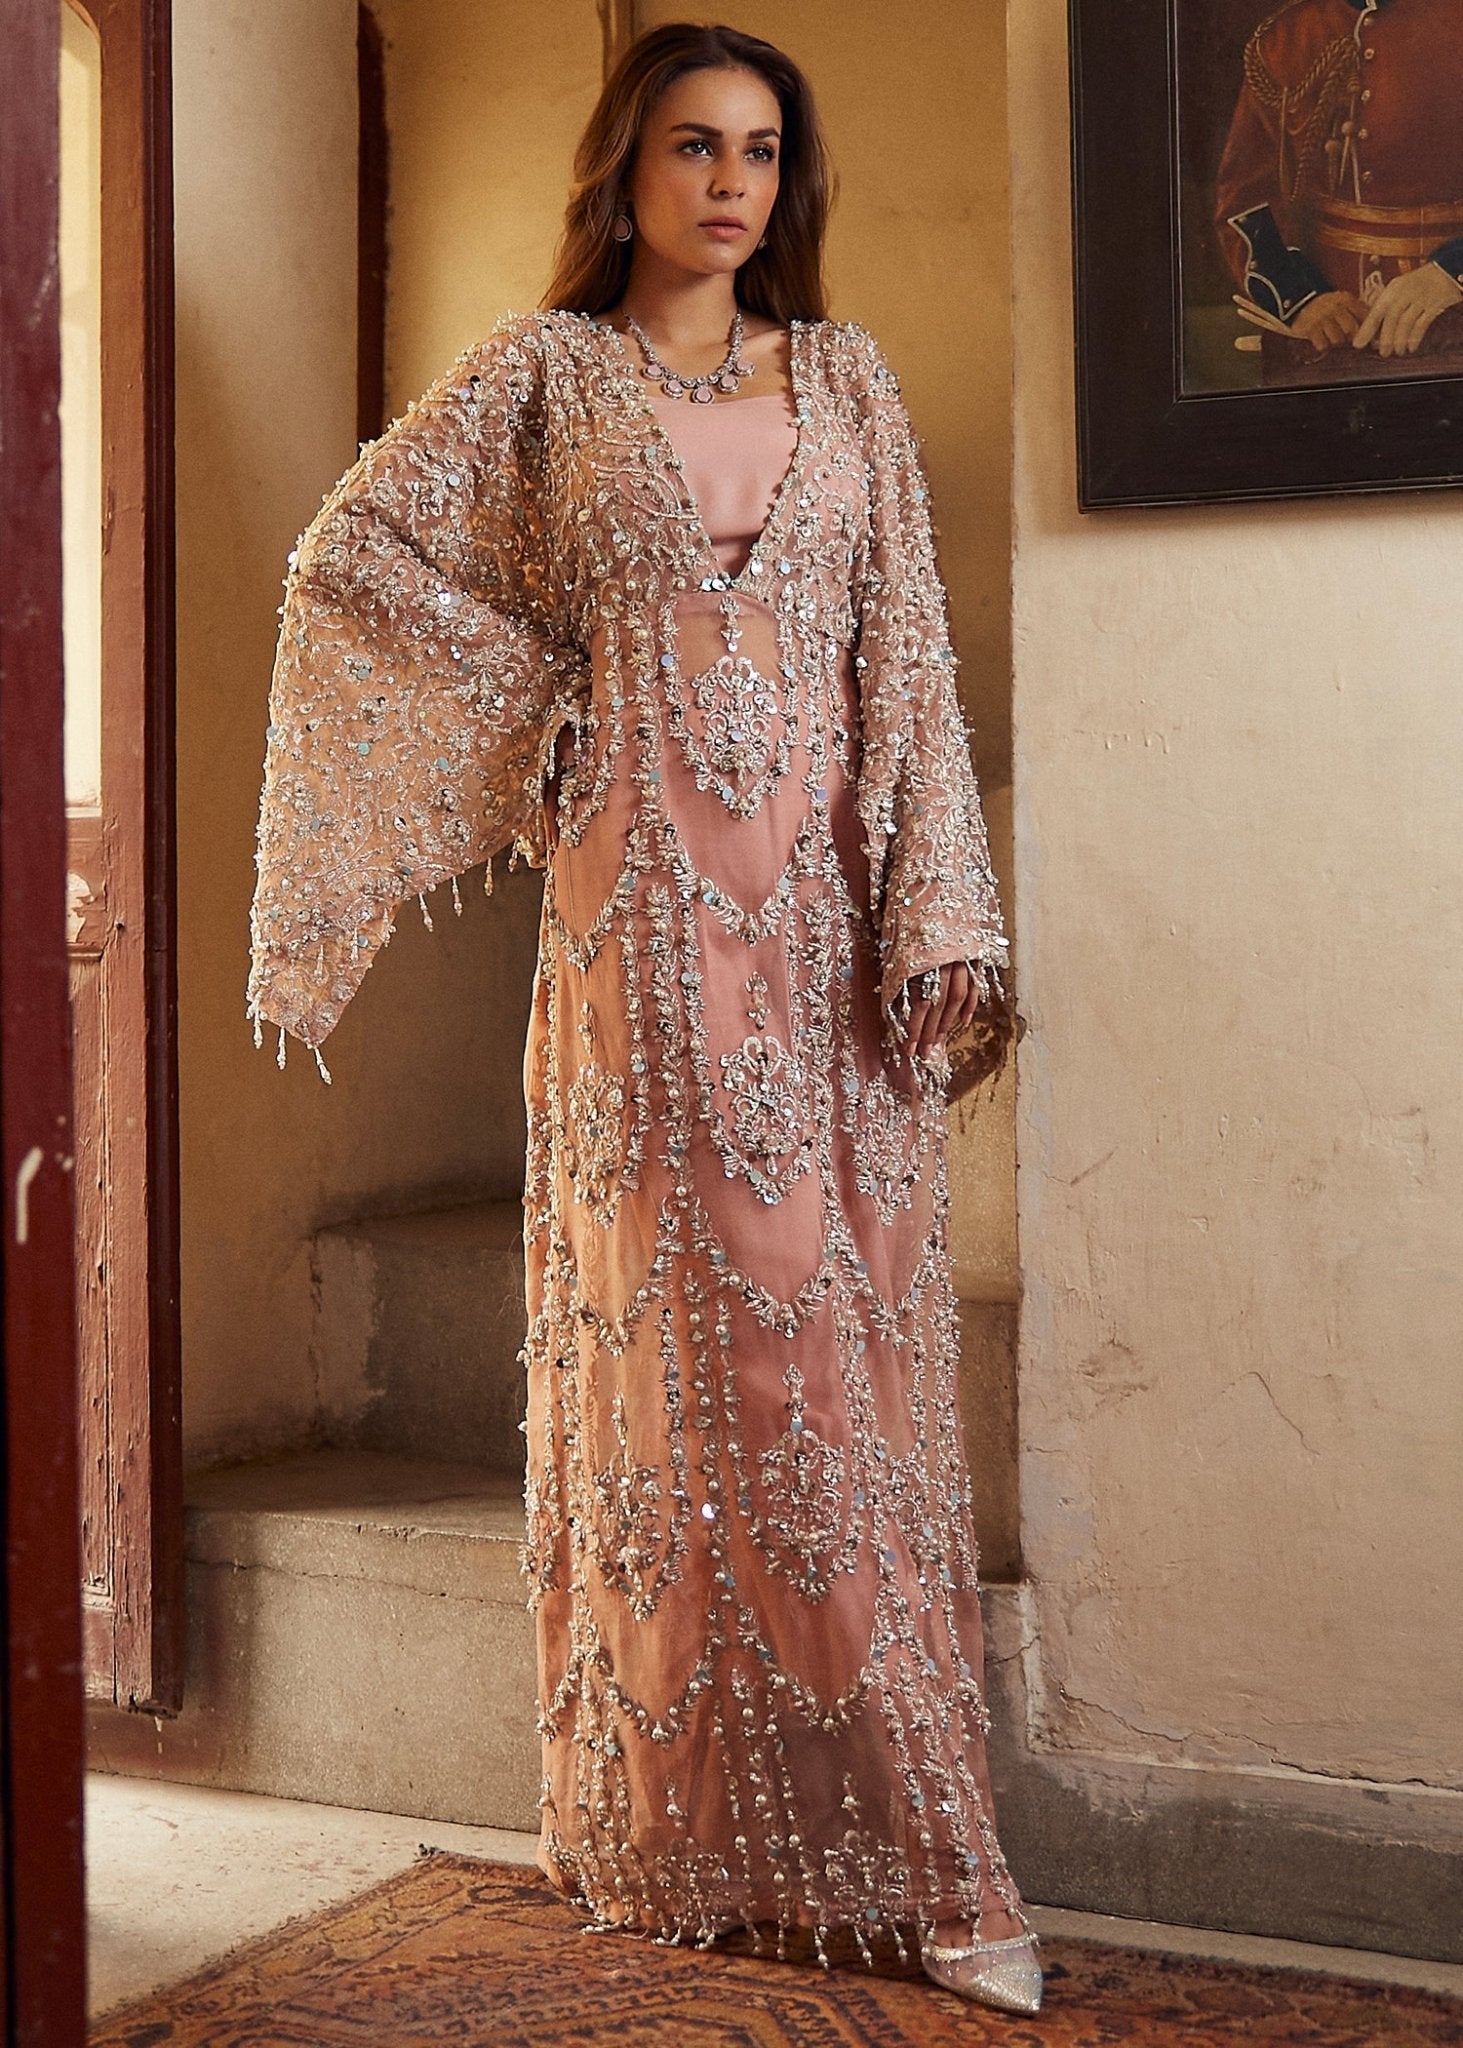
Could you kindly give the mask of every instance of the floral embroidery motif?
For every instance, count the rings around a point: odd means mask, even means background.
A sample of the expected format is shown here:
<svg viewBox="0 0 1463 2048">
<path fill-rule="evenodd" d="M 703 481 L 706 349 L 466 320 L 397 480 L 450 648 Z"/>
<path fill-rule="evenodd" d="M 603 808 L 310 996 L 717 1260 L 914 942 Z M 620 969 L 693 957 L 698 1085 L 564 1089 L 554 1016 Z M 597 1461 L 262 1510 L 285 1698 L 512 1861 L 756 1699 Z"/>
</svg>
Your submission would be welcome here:
<svg viewBox="0 0 1463 2048">
<path fill-rule="evenodd" d="M 861 1089 L 862 1111 L 853 1129 L 858 1168 L 856 1187 L 872 1199 L 882 1224 L 890 1223 L 899 1209 L 911 1206 L 912 1192 L 919 1179 L 919 1158 L 911 1146 L 914 1117 L 910 1100 L 894 1091 L 882 1069 Z"/>
<path fill-rule="evenodd" d="M 747 1173 L 765 1202 L 778 1201 L 793 1174 L 801 1169 L 812 1143 L 806 1120 L 806 1079 L 796 1058 L 773 1033 L 749 1034 L 736 1051 L 721 1055 L 724 1083 L 732 1104 L 734 1127 L 746 1160 Z"/>
<path fill-rule="evenodd" d="M 680 703 L 672 696 L 669 723 L 690 764 L 698 790 L 713 790 L 731 813 L 742 818 L 754 817 L 767 793 L 788 770 L 796 718 L 784 724 L 778 690 L 747 657 L 726 653 L 690 681 L 689 691 L 700 715 L 704 744 L 696 740 Z"/>
<path fill-rule="evenodd" d="M 608 1071 L 594 1059 L 593 1010 L 587 999 L 581 1006 L 579 1030 L 588 1056 L 569 1086 L 567 1098 L 567 1141 L 564 1152 L 565 1166 L 577 1197 L 605 1223 L 611 1222 L 618 1197 L 617 1179 L 622 1157 L 625 1102 L 625 1084 L 619 1074 Z"/>
<path fill-rule="evenodd" d="M 813 1601 L 824 1598 L 832 1579 L 825 1560 L 838 1544 L 843 1530 L 848 1455 L 843 1448 L 823 1439 L 805 1419 L 802 1375 L 791 1361 L 788 1367 L 790 1422 L 775 1443 L 757 1456 L 767 1503 L 763 1524 L 796 1560 L 801 1592 Z"/>
<path fill-rule="evenodd" d="M 809 1119 L 809 1077 L 802 1063 L 774 1032 L 767 1031 L 769 984 L 758 971 L 747 977 L 749 1019 L 756 1027 L 737 1048 L 720 1056 L 723 1086 L 730 1103 L 736 1145 L 718 1139 L 728 1176 L 740 1169 L 764 1203 L 776 1204 L 811 1163 L 814 1136 Z"/>
<path fill-rule="evenodd" d="M 594 1474 L 593 1484 L 598 1513 L 596 1527 L 600 1544 L 599 1565 L 606 1584 L 620 1589 L 636 1618 L 643 1618 L 654 1610 L 655 1596 L 650 1582 L 665 1549 L 667 1537 L 659 1506 L 663 1491 L 657 1467 L 633 1463 L 630 1457 L 624 1395 L 617 1391 L 611 1407 L 617 1451 L 610 1463 Z"/>
</svg>

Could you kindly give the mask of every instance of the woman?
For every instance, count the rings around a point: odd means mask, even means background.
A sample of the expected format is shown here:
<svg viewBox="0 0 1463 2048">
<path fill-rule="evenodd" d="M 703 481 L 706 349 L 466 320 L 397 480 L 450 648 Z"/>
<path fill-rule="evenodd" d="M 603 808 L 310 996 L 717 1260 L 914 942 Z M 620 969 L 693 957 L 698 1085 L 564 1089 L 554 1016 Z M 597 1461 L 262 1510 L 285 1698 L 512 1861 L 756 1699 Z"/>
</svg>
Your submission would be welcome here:
<svg viewBox="0 0 1463 2048">
<path fill-rule="evenodd" d="M 543 1872 L 602 1927 L 708 1942 L 735 1923 L 812 1926 L 852 1923 L 859 1938 L 914 1922 L 929 1974 L 973 1999 L 1034 2011 L 1042 1988 L 1028 1923 L 997 1843 L 986 1764 L 975 1550 L 956 1406 L 957 1336 L 947 1241 L 946 1103 L 1002 1064 L 1011 1026 L 999 972 L 1006 946 L 954 676 L 919 449 L 893 373 L 865 328 L 824 317 L 825 159 L 807 81 L 779 50 L 730 29 L 666 25 L 638 39 L 606 86 L 581 143 L 558 270 L 541 312 L 505 315 L 341 479 L 293 553 L 273 685 L 254 910 L 249 1012 L 318 1049 L 390 931 L 400 901 L 509 848 L 546 872 L 528 1048 L 526 1537 L 522 1558 L 538 1632 Z"/>
</svg>

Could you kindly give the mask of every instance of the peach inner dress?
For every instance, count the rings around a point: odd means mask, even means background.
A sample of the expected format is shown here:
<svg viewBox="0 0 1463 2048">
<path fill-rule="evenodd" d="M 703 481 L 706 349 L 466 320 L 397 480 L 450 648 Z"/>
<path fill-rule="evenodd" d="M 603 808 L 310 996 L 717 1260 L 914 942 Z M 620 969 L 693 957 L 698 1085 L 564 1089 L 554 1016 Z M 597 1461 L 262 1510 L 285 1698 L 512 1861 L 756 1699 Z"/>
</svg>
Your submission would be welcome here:
<svg viewBox="0 0 1463 2048">
<path fill-rule="evenodd" d="M 632 869 L 634 781 L 585 748 L 558 798 L 545 905 L 548 961 L 528 1046 L 529 1100 L 569 1104 L 557 1147 L 534 1147 L 528 1183 L 551 1213 L 527 1238 L 534 1330 L 573 1326 L 568 1297 L 580 1297 L 577 1372 L 529 1350 L 529 1557 L 537 1613 L 545 1768 L 540 1868 L 609 1923 L 715 1925 L 728 1914 L 821 1924 L 1020 1909 L 992 1827 L 979 1681 L 982 1641 L 965 1468 L 957 1437 L 940 1105 L 883 1064 L 874 977 L 858 960 L 868 875 L 854 800 L 859 691 L 851 646 L 788 676 L 767 571 L 790 572 L 795 542 L 765 543 L 789 488 L 810 492 L 794 399 L 782 392 L 701 404 L 646 390 L 721 574 L 680 598 L 673 655 L 650 669 L 666 732 L 647 769 L 681 878 L 673 891 L 651 873 L 629 956 L 646 962 L 649 985 L 620 1025 L 622 958 L 601 938 Z M 622 1076 L 650 1070 L 666 1102 L 629 1141 Z M 585 1573 L 569 1525 L 590 1521 L 599 1567 Z M 699 1431 L 707 1498 L 694 1502 L 687 1450 Z M 624 730 L 629 713 L 607 699 L 600 723 Z M 677 1047 L 682 1005 L 692 1023 L 687 1055 Z M 685 1271 L 662 1280 L 670 1247 Z"/>
<path fill-rule="evenodd" d="M 704 404 L 652 392 L 650 401 L 680 460 L 720 566 L 730 574 L 740 574 L 763 527 L 796 445 L 797 425 L 791 397 L 781 392 Z"/>
</svg>

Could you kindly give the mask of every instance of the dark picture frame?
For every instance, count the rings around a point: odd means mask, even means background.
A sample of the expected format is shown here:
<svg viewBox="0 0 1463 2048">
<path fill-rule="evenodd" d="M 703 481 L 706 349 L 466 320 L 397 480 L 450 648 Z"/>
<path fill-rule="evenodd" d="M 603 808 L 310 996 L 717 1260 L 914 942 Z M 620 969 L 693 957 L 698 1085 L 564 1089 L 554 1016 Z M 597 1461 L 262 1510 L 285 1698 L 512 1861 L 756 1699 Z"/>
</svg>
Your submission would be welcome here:
<svg viewBox="0 0 1463 2048">
<path fill-rule="evenodd" d="M 1069 0 L 1079 508 L 1083 509 L 1451 488 L 1463 484 L 1463 375 L 1429 370 L 1423 354 L 1389 363 L 1373 378 L 1335 374 L 1319 356 L 1294 385 L 1220 391 L 1185 388 L 1184 196 L 1180 154 L 1181 93 L 1179 8 L 1205 4 L 1201 0 Z M 1301 346 L 1283 336 L 1277 346 L 1300 362 Z"/>
</svg>

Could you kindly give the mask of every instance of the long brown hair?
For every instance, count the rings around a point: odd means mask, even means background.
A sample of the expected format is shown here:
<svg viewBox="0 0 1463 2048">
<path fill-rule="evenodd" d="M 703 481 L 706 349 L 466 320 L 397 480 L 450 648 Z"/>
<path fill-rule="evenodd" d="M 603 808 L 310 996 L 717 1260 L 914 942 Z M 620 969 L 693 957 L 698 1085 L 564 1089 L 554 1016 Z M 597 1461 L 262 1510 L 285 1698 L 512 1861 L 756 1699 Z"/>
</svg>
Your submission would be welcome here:
<svg viewBox="0 0 1463 2048">
<path fill-rule="evenodd" d="M 649 110 L 670 83 L 685 72 L 702 68 L 744 68 L 759 74 L 778 99 L 782 120 L 778 194 L 766 229 L 767 246 L 754 251 L 736 273 L 736 298 L 745 309 L 786 324 L 790 319 L 818 320 L 828 317 L 822 262 L 827 218 L 837 187 L 808 82 L 800 67 L 773 45 L 729 26 L 665 23 L 642 34 L 626 49 L 604 85 L 576 149 L 572 185 L 551 283 L 539 307 L 597 314 L 620 301 L 631 267 L 630 244 L 614 241 L 611 229 Z"/>
</svg>

